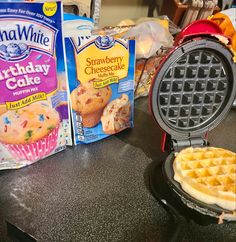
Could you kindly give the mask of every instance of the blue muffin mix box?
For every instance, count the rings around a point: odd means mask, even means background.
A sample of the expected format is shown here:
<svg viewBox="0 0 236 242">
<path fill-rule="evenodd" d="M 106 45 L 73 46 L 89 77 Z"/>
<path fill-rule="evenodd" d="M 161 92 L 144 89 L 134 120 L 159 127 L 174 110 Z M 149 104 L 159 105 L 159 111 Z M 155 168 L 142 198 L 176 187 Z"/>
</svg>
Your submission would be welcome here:
<svg viewBox="0 0 236 242">
<path fill-rule="evenodd" d="M 89 35 L 87 31 L 90 25 L 89 19 L 85 19 L 84 22 L 80 19 L 77 26 L 76 21 L 67 23 L 70 27 L 70 31 L 66 32 L 65 39 L 67 66 L 70 94 L 70 98 L 73 133 L 74 144 L 89 143 L 97 141 L 119 132 L 125 129 L 133 127 L 134 87 L 135 59 L 135 40 L 115 39 L 109 36 Z M 71 29 L 72 23 L 75 29 L 81 29 L 76 35 Z"/>
</svg>

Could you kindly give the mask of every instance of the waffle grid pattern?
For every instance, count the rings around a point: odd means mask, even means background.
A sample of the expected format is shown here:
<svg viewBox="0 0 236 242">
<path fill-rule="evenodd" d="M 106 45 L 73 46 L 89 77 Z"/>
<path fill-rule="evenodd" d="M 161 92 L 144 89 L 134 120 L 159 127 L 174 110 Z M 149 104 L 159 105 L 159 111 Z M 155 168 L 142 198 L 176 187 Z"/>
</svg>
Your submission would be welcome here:
<svg viewBox="0 0 236 242">
<path fill-rule="evenodd" d="M 184 153 L 176 160 L 176 172 L 180 172 L 182 177 L 190 178 L 194 183 L 202 185 L 208 189 L 213 192 L 232 192 L 235 196 L 236 200 L 236 155 L 232 152 L 221 149 L 212 148 L 196 149 L 193 153 L 191 147 L 189 151 Z"/>
<path fill-rule="evenodd" d="M 167 71 L 160 85 L 158 101 L 159 101 L 160 112 L 163 118 L 171 128 L 177 128 L 181 130 L 198 128 L 202 124 L 208 121 L 213 115 L 217 113 L 224 101 L 228 90 L 228 85 L 227 68 L 216 52 L 201 49 L 187 53 L 175 61 Z"/>
</svg>

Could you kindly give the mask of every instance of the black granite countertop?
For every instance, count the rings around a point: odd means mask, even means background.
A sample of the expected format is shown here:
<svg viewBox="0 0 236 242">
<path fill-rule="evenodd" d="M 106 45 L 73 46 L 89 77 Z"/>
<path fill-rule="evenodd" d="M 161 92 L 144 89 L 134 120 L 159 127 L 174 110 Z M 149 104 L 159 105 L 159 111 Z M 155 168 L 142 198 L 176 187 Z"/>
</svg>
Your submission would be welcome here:
<svg viewBox="0 0 236 242">
<path fill-rule="evenodd" d="M 164 156 L 160 150 L 160 130 L 148 112 L 147 99 L 141 99 L 136 101 L 135 116 L 135 128 L 93 144 L 69 148 L 65 151 L 20 170 L 0 172 L 0 241 L 12 241 L 6 234 L 5 221 L 8 221 L 35 237 L 39 241 L 137 241 L 168 241 L 172 234 L 171 222 L 166 212 L 153 197 L 148 189 L 147 180 L 148 174 L 147 167 L 154 162 L 163 162 Z M 183 241 L 228 241 L 236 241 L 236 224 L 230 224 L 201 226 L 192 222 L 187 224 L 183 236 Z M 236 110 L 232 110 L 223 123 L 210 133 L 209 139 L 212 145 L 226 148 L 236 151 Z"/>
</svg>

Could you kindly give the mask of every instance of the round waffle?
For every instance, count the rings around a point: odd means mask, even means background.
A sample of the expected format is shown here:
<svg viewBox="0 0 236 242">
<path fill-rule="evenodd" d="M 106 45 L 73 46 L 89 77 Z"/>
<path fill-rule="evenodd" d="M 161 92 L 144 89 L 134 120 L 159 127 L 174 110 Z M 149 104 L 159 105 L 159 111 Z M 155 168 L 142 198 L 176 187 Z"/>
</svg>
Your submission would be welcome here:
<svg viewBox="0 0 236 242">
<path fill-rule="evenodd" d="M 227 210 L 236 210 L 236 153 L 224 149 L 211 147 L 201 148 L 194 148 L 190 147 L 183 150 L 176 155 L 173 165 L 174 173 L 174 179 L 181 184 L 182 189 L 196 199 L 208 204 L 215 204 Z"/>
</svg>

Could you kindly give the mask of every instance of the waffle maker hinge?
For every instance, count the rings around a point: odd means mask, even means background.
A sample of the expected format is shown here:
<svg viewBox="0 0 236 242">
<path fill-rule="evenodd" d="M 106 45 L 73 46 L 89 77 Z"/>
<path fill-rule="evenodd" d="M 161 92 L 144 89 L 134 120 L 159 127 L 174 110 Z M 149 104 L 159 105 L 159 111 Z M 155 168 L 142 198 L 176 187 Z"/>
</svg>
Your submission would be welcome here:
<svg viewBox="0 0 236 242">
<path fill-rule="evenodd" d="M 189 138 L 184 140 L 180 140 L 172 139 L 172 148 L 173 150 L 178 152 L 179 151 L 187 147 L 197 147 L 206 146 L 207 144 L 207 140 L 205 138 L 199 137 L 189 137 Z"/>
<path fill-rule="evenodd" d="M 190 137 L 190 136 L 186 139 L 180 139 L 176 137 L 170 137 L 172 136 L 166 133 L 163 133 L 162 138 L 162 142 L 161 147 L 163 152 L 165 152 L 169 153 L 173 151 L 178 152 L 183 149 L 189 147 L 196 147 L 207 146 L 209 145 L 208 138 L 208 132 L 206 132 L 205 135 L 203 135 L 199 137 Z"/>
</svg>

